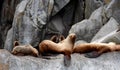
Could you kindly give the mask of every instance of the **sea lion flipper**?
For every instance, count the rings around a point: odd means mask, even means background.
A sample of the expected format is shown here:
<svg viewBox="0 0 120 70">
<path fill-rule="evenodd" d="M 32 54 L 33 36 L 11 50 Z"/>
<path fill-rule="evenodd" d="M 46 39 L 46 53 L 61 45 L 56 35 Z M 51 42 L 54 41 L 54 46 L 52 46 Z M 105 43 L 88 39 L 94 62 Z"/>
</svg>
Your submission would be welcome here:
<svg viewBox="0 0 120 70">
<path fill-rule="evenodd" d="M 57 40 L 57 35 L 53 35 L 55 36 L 52 36 L 50 40 L 54 42 L 58 41 Z"/>
<path fill-rule="evenodd" d="M 64 65 L 68 67 L 69 65 L 70 67 L 71 61 L 71 55 L 64 55 Z"/>
<path fill-rule="evenodd" d="M 66 38 L 62 35 L 60 35 L 60 41 L 64 40 Z"/>
<path fill-rule="evenodd" d="M 85 57 L 91 58 L 95 58 L 101 55 L 96 51 L 92 51 L 92 52 L 84 54 Z"/>
<path fill-rule="evenodd" d="M 14 47 L 19 45 L 19 41 L 14 41 L 13 46 L 14 44 Z"/>
<path fill-rule="evenodd" d="M 97 50 L 99 51 L 93 51 L 90 53 L 88 53 L 84 56 L 90 58 L 95 58 L 99 56 L 103 53 L 110 52 L 111 50 L 111 48 L 107 46 L 102 47 L 104 46 L 100 46 L 101 48 Z"/>
</svg>

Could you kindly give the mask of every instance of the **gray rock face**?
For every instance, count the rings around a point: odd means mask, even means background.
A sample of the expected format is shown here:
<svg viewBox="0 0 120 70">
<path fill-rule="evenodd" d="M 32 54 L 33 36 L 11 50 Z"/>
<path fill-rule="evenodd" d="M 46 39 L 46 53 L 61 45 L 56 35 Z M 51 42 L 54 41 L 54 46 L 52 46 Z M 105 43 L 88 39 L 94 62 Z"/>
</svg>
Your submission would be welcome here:
<svg viewBox="0 0 120 70">
<path fill-rule="evenodd" d="M 83 43 L 87 43 L 87 42 L 83 40 L 79 40 L 77 41 L 76 41 L 74 45 L 75 45 L 75 46 Z"/>
<path fill-rule="evenodd" d="M 106 43 L 113 42 L 117 44 L 120 44 L 120 30 L 118 33 L 117 30 L 115 30 L 106 35 L 102 37 L 101 38 L 94 41 L 92 42 L 96 43 L 94 42 L 99 42 L 102 43 L 100 42 Z"/>
<path fill-rule="evenodd" d="M 36 0 L 32 0 L 28 1 L 30 0 L 24 0 L 26 1 L 22 1 L 17 7 L 17 9 L 14 17 L 13 26 L 13 41 L 17 40 L 22 44 L 28 44 L 28 43 L 35 47 L 39 43 L 40 39 L 40 37 L 39 37 L 42 33 L 40 32 L 42 27 L 44 26 L 42 25 L 45 25 L 47 15 L 45 10 L 42 9 L 44 9 L 41 3 L 42 3 L 41 0 L 40 1 Z M 40 5 L 42 6 L 39 6 Z"/>
<path fill-rule="evenodd" d="M 99 30 L 105 23 L 107 19 L 104 15 L 103 13 L 104 11 L 104 7 L 101 7 L 99 8 L 92 13 L 92 14 L 88 20 L 86 19 L 80 22 L 73 25 L 70 30 L 69 33 L 76 33 L 77 37 L 76 41 L 77 40 L 84 40 L 88 42 L 90 42 L 92 38 Z M 103 22 L 103 18 L 105 18 L 104 20 Z"/>
<path fill-rule="evenodd" d="M 105 3 L 101 1 L 103 0 L 85 0 L 85 18 L 89 18 L 93 11 L 94 11 L 98 8 L 104 4 Z"/>
<path fill-rule="evenodd" d="M 6 49 L 10 51 L 11 51 L 12 47 L 11 49 L 8 48 L 13 46 L 13 41 L 17 40 L 18 41 L 22 44 L 28 44 L 28 43 L 32 45 L 34 47 L 38 46 L 39 42 L 40 42 L 40 38 L 42 34 L 42 31 L 41 33 L 43 25 L 45 25 L 47 20 L 47 18 L 50 14 L 48 13 L 50 13 L 52 9 L 51 8 L 53 7 L 51 7 L 53 3 L 53 1 L 52 0 L 49 1 L 52 1 L 52 2 L 50 2 L 47 0 L 45 2 L 45 4 L 43 4 L 43 1 L 41 0 L 40 1 L 36 0 L 25 0 L 23 1 L 17 6 L 14 18 L 12 28 L 12 32 L 14 33 L 11 33 L 12 37 L 13 38 L 8 38 L 12 40 L 8 40 L 12 42 L 9 42 L 11 43 L 7 42 L 4 43 L 7 44 L 9 43 L 9 45 L 6 46 L 5 44 L 5 50 Z M 46 7 L 43 5 L 47 5 L 48 1 L 50 3 L 50 6 L 48 7 Z"/>
<path fill-rule="evenodd" d="M 63 26 L 71 25 L 72 22 L 77 22 L 80 21 L 79 18 L 83 19 L 84 17 L 83 15 L 85 15 L 86 18 L 90 17 L 89 19 L 86 19 L 72 26 L 72 27 L 69 33 L 76 33 L 77 36 L 76 44 L 90 42 L 94 36 L 93 41 L 96 41 L 98 38 L 101 38 L 101 36 L 105 36 L 105 40 L 102 41 L 110 41 L 113 40 L 113 37 L 115 41 L 120 42 L 120 32 L 116 32 L 117 25 L 119 23 L 119 9 L 120 7 L 120 0 L 112 0 L 112 2 L 109 4 L 105 6 L 101 6 L 103 4 L 101 0 L 85 0 L 86 1 L 86 9 L 85 10 L 86 12 L 85 12 L 86 14 L 83 14 L 83 11 L 84 9 L 82 9 L 84 7 L 82 3 L 83 0 L 76 0 L 77 1 L 71 0 L 71 2 L 70 3 L 68 3 L 70 0 L 24 0 L 17 6 L 12 27 L 9 31 L 7 36 L 7 39 L 5 43 L 5 49 L 11 51 L 13 46 L 13 41 L 17 40 L 20 41 L 21 44 L 27 44 L 27 43 L 30 43 L 34 47 L 37 46 L 41 38 L 41 34 L 43 34 L 43 32 L 41 32 L 42 27 L 47 24 L 46 22 L 49 18 L 50 15 L 52 15 L 52 18 L 55 15 L 59 14 L 58 16 L 57 16 L 58 18 L 56 18 L 56 15 L 52 20 L 55 18 L 55 19 L 58 19 L 60 22 L 59 23 L 63 23 Z M 40 58 L 32 57 L 32 56 L 15 56 L 9 53 L 8 51 L 5 50 L 0 50 L 0 70 L 119 70 L 119 64 L 120 64 L 119 58 L 120 59 L 120 52 L 111 52 L 111 53 L 106 53 L 97 58 L 93 58 L 93 59 L 87 58 L 82 55 L 79 54 L 72 54 L 71 65 L 69 67 L 66 67 L 64 65 L 63 55 L 49 56 L 50 57 L 50 59 L 44 59 L 39 57 Z M 102 33 L 101 36 L 97 36 L 97 34 L 96 34 L 98 31 L 107 30 L 108 28 L 111 28 L 110 31 Z M 62 32 L 63 31 L 65 30 L 68 31 L 69 28 L 66 29 L 63 27 L 63 29 L 56 28 L 56 30 L 61 31 L 63 34 L 64 32 Z M 78 15 L 78 14 L 75 13 L 79 13 L 79 11 L 81 11 L 81 12 L 83 15 L 81 16 L 81 14 Z M 51 14 L 51 10 L 54 7 L 54 9 Z M 110 26 L 107 26 L 107 25 L 110 25 L 113 26 L 113 28 L 110 27 Z M 76 7 L 76 5 L 79 5 L 79 7 Z M 68 6 L 68 7 L 64 8 L 64 6 Z M 57 23 L 57 21 L 53 21 L 54 22 Z M 52 5 L 55 3 L 55 6 Z M 94 12 L 92 13 L 93 10 L 95 10 Z M 76 17 L 72 20 L 73 17 Z M 63 10 L 59 12 L 59 10 Z M 90 11 L 86 11 L 86 10 L 90 10 Z M 68 14 L 72 14 L 72 15 L 68 15 Z M 118 23 L 115 20 L 117 20 L 118 21 Z M 57 24 L 53 26 L 57 26 Z M 106 25 L 104 27 L 101 26 Z M 97 7 L 101 6 L 100 8 Z M 97 10 L 94 9 L 98 8 Z M 62 6 L 60 5 L 62 3 Z M 87 5 L 87 3 L 90 3 Z M 94 3 L 94 4 L 91 4 L 91 3 Z M 89 7 L 92 7 L 89 9 Z M 70 9 L 67 9 L 67 8 L 70 8 Z M 77 10 L 77 12 L 74 9 Z M 64 24 L 64 23 L 67 23 L 67 24 Z M 108 20 L 109 22 L 107 23 Z M 109 33 L 108 35 L 106 34 Z M 106 2 L 107 0 L 105 0 Z M 79 2 L 79 4 L 77 2 Z M 72 6 L 71 4 L 73 4 Z M 47 6 L 49 6 L 48 8 Z M 72 8 L 72 10 L 70 10 Z M 60 15 L 59 13 L 61 13 Z M 68 19 L 67 17 L 69 17 Z M 112 23 L 114 23 L 113 25 Z M 60 27 L 62 27 L 62 25 Z M 100 29 L 102 27 L 102 29 Z M 108 37 L 110 37 L 109 39 Z M 91 17 L 90 14 L 91 14 Z M 110 18 L 113 17 L 113 18 Z M 79 9 L 80 8 L 80 10 Z M 64 11 L 64 13 L 63 12 Z"/>
<path fill-rule="evenodd" d="M 20 44 L 28 44 L 28 43 L 32 45 L 33 47 L 37 47 L 39 43 L 40 42 L 45 39 L 50 39 L 51 36 L 57 34 L 61 34 L 65 36 L 66 37 L 71 26 L 74 22 L 77 22 L 83 19 L 83 0 L 75 0 L 77 1 L 70 0 L 72 1 L 66 0 L 48 0 L 24 0 L 17 6 L 13 21 L 12 28 L 12 33 L 8 33 L 13 36 L 12 37 L 12 38 L 7 37 L 6 41 L 10 40 L 8 41 L 10 42 L 5 42 L 5 49 L 6 49 L 10 51 L 12 50 L 9 48 L 13 46 L 13 42 L 16 40 L 20 42 Z M 69 11 L 70 10 L 72 11 Z"/>
<path fill-rule="evenodd" d="M 120 11 L 120 0 L 113 0 L 109 3 L 111 4 L 108 4 L 107 8 L 106 6 L 107 16 L 107 17 L 111 17 L 115 18 L 118 23 L 120 23 L 120 18 L 119 20 L 120 16 L 120 13 L 119 15 Z"/>
<path fill-rule="evenodd" d="M 118 24 L 117 21 L 115 19 L 111 17 L 109 21 L 101 28 L 93 38 L 91 41 L 92 42 L 101 38 L 105 36 L 118 29 L 119 22 Z"/>
<path fill-rule="evenodd" d="M 93 24 L 96 24 L 89 20 L 84 20 L 79 23 L 76 23 L 76 24 L 71 27 L 73 28 L 71 28 L 69 33 L 75 33 L 77 35 L 76 40 L 84 40 L 88 42 L 90 42 L 91 38 L 92 40 L 92 36 L 94 36 L 95 32 L 99 31 L 95 29 L 97 29 L 98 28 L 94 28 L 97 26 Z M 99 27 L 98 30 L 100 28 L 99 23 L 98 26 Z"/>
<path fill-rule="evenodd" d="M 17 5 L 21 0 L 1 0 L 0 3 L 0 48 L 4 48 L 4 44 L 5 42 L 8 30 L 11 28 L 14 15 L 15 10 Z"/>
<path fill-rule="evenodd" d="M 77 37 L 77 40 L 84 40 L 88 42 L 90 42 L 92 39 L 92 42 L 96 40 L 94 39 L 99 39 L 97 38 L 102 37 L 111 32 L 117 29 L 118 29 L 119 21 L 119 17 L 115 12 L 118 12 L 119 10 L 118 6 L 120 5 L 118 5 L 119 1 L 117 0 L 113 0 L 110 2 L 109 0 L 105 0 L 105 3 L 111 2 L 110 3 L 99 8 L 93 12 L 88 20 L 86 20 L 86 19 L 72 26 L 72 27 L 69 32 L 70 33 L 76 33 Z M 120 43 L 119 40 L 119 35 L 118 33 L 113 36 L 112 37 L 112 38 L 116 35 L 117 35 L 115 41 L 113 42 Z M 102 29 L 100 31 L 98 30 L 102 27 Z M 98 31 L 99 35 L 95 33 L 97 33 Z M 107 38 L 107 41 L 105 42 L 108 42 L 108 40 Z M 102 42 L 101 40 L 98 42 Z M 104 27 L 101 26 L 105 25 Z M 111 40 L 111 39 L 109 39 L 110 40 L 109 43 Z M 94 35 L 96 34 L 97 36 Z M 110 38 L 111 38 L 111 36 L 109 37 Z M 116 14 L 116 16 L 114 15 Z"/>
<path fill-rule="evenodd" d="M 97 58 L 92 58 L 94 59 L 87 58 L 82 55 L 78 54 L 72 54 L 71 65 L 69 67 L 65 67 L 63 63 L 63 56 L 62 54 L 60 55 L 49 57 L 52 59 L 35 58 L 37 57 L 27 56 L 15 56 L 9 53 L 8 51 L 4 50 L 0 50 L 0 69 L 3 70 L 119 70 L 119 68 L 120 60 L 119 62 L 120 56 L 120 52 L 116 52 L 106 53 Z"/>
<path fill-rule="evenodd" d="M 4 47 L 5 45 L 4 49 L 6 49 L 12 51 L 13 45 L 12 47 L 13 43 L 12 41 L 13 39 L 13 35 L 12 37 L 13 31 L 12 27 L 8 32 L 7 37 L 6 36 L 7 40 L 5 42 Z"/>
</svg>

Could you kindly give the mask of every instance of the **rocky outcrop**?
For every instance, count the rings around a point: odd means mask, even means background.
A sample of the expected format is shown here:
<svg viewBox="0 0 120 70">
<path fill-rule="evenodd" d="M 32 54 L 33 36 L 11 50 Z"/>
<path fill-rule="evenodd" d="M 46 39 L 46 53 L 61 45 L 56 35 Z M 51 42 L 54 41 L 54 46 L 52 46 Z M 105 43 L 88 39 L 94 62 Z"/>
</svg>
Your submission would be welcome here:
<svg viewBox="0 0 120 70">
<path fill-rule="evenodd" d="M 102 38 L 106 38 L 111 35 L 111 36 L 117 33 L 116 31 L 119 29 L 119 24 L 112 16 L 109 21 L 100 29 L 92 39 L 91 42 L 104 42 L 105 39 Z M 112 41 L 113 40 L 112 39 L 108 41 L 106 41 L 106 42 L 110 42 L 111 41 L 113 42 L 120 43 L 120 41 L 114 41 L 115 40 Z M 114 36 L 113 38 L 115 37 L 116 38 L 119 38 L 119 34 L 118 33 L 117 37 Z M 119 40 L 120 39 L 118 39 L 118 40 Z M 98 41 L 96 41 L 96 40 L 97 40 Z"/>
<path fill-rule="evenodd" d="M 47 12 L 51 12 L 51 8 L 50 10 L 49 7 L 44 8 L 42 0 L 38 1 L 39 0 L 25 0 L 23 1 L 17 6 L 14 18 L 12 29 L 11 33 L 12 37 L 13 38 L 8 38 L 6 41 L 8 41 L 9 40 L 9 42 L 5 42 L 5 46 L 4 48 L 10 51 L 11 51 L 13 45 L 13 41 L 17 40 L 18 41 L 22 44 L 30 44 L 34 47 L 38 45 L 40 41 L 40 37 L 42 34 L 41 30 L 42 30 L 43 25 L 45 25 L 47 20 L 47 16 L 48 16 Z M 43 10 L 45 9 L 49 9 L 49 11 L 47 10 Z M 47 2 L 49 1 L 45 2 L 45 3 L 49 3 Z M 11 47 L 11 49 L 8 48 Z M 52 3 L 51 1 L 50 3 Z M 10 40 L 8 39 L 12 39 Z M 42 6 L 39 6 L 40 5 Z M 8 44 L 10 45 L 7 45 Z"/>
<path fill-rule="evenodd" d="M 4 42 L 5 42 L 8 30 L 11 28 L 13 20 L 15 10 L 17 5 L 21 0 L 1 0 L 0 3 L 0 48 L 3 48 L 4 46 Z"/>
<path fill-rule="evenodd" d="M 103 0 L 85 0 L 85 18 L 88 19 L 93 12 L 94 11 L 101 6 L 103 6 L 104 3 Z"/>
<path fill-rule="evenodd" d="M 109 3 L 106 9 L 107 11 L 107 16 L 109 17 L 113 16 L 112 17 L 116 19 L 116 20 L 120 25 L 120 18 L 119 20 L 120 16 L 120 13 L 119 15 L 120 11 L 120 0 L 112 0 L 110 3 L 110 5 Z"/>
<path fill-rule="evenodd" d="M 25 56 L 15 56 L 9 53 L 8 51 L 4 50 L 0 50 L 0 69 L 3 70 L 118 70 L 119 68 L 120 60 L 119 62 L 120 56 L 120 52 L 116 52 L 106 53 L 97 58 L 87 58 L 82 55 L 78 54 L 72 54 L 71 65 L 68 67 L 64 66 L 63 59 L 63 55 L 61 54 L 62 55 L 53 56 L 49 56 L 50 59 L 44 59 L 39 57 Z"/>
<path fill-rule="evenodd" d="M 92 38 L 99 30 L 102 26 L 106 23 L 107 19 L 104 13 L 104 7 L 101 7 L 99 8 L 93 12 L 89 19 L 86 19 L 73 25 L 70 30 L 69 33 L 76 33 L 77 37 L 76 41 L 77 40 L 84 40 L 88 42 L 90 42 Z M 103 20 L 104 17 L 104 22 Z"/>
<path fill-rule="evenodd" d="M 108 4 L 104 5 L 96 10 L 91 14 L 90 18 L 86 20 L 86 19 L 80 22 L 73 25 L 69 32 L 70 33 L 76 33 L 77 37 L 77 41 L 79 40 L 83 40 L 89 42 L 111 42 L 111 41 L 113 42 L 120 43 L 119 34 L 120 33 L 115 31 L 119 30 L 120 26 L 119 28 L 120 23 L 119 21 L 119 17 L 115 12 L 118 12 L 120 9 L 118 8 L 119 4 L 118 6 L 119 1 L 117 0 L 112 0 L 109 4 L 108 2 L 110 1 L 106 0 L 105 0 L 105 4 L 106 3 Z M 116 16 L 114 15 L 116 14 Z"/>
<path fill-rule="evenodd" d="M 12 50 L 13 46 L 13 41 L 18 40 L 21 44 L 25 44 L 29 43 L 34 47 L 35 47 L 39 44 L 40 40 L 43 40 L 45 36 L 56 34 L 63 34 L 66 36 L 69 30 L 69 33 L 76 33 L 77 37 L 76 41 L 78 41 L 74 44 L 77 44 L 89 42 L 97 42 L 99 41 L 96 40 L 100 40 L 99 42 L 108 41 L 110 41 L 114 39 L 116 43 L 120 43 L 120 31 L 116 32 L 118 28 L 117 29 L 117 24 L 118 26 L 120 22 L 119 19 L 119 10 L 120 0 L 113 0 L 109 3 L 110 0 L 104 0 L 106 4 L 102 3 L 103 0 L 24 0 L 17 6 L 16 11 L 14 17 L 13 24 L 11 24 L 10 23 L 10 27 L 5 27 L 6 29 L 2 26 L 1 31 L 3 30 L 0 35 L 1 36 L 0 41 L 1 39 L 0 44 L 4 42 L 2 39 L 4 38 L 4 41 L 6 37 L 3 32 L 7 33 L 7 38 L 5 42 L 5 46 L 4 48 L 10 51 Z M 119 66 L 120 62 L 119 63 L 120 56 L 120 52 L 112 52 L 106 53 L 97 58 L 92 58 L 94 59 L 87 58 L 80 54 L 72 54 L 71 65 L 68 67 L 64 66 L 63 57 L 65 57 L 61 54 L 56 56 L 49 56 L 48 55 L 49 59 L 44 59 L 40 57 L 24 56 L 15 56 L 9 53 L 8 51 L 4 50 L 0 50 L 0 70 L 49 70 L 99 70 L 119 70 Z M 10 20 L 11 23 L 13 18 L 10 16 L 13 16 L 13 11 L 12 14 L 9 14 L 5 21 Z M 4 13 L 11 13 L 11 10 L 9 10 L 5 8 L 6 12 Z M 12 1 L 13 3 L 13 0 L 9 0 L 11 1 L 7 1 L 8 3 Z M 85 18 L 90 18 L 88 19 L 82 20 Z M 2 15 L 6 16 L 8 15 L 4 14 Z M 11 25 L 13 26 L 10 30 Z M 71 25 L 73 27 L 70 29 Z M 9 32 L 6 31 L 10 29 Z M 113 26 L 113 28 L 110 27 Z M 90 10 L 88 11 L 85 10 Z M 47 25 L 47 30 L 46 28 Z M 108 30 L 106 31 L 103 30 Z"/>
<path fill-rule="evenodd" d="M 10 36 L 8 35 L 6 40 L 4 48 L 10 51 L 11 51 L 13 45 L 13 41 L 17 40 L 18 41 L 22 44 L 28 44 L 28 43 L 32 45 L 33 47 L 37 47 L 40 42 L 45 39 L 50 39 L 51 36 L 57 34 L 59 35 L 60 34 L 64 35 L 66 37 L 70 28 L 73 23 L 73 22 L 77 22 L 83 19 L 84 18 L 80 16 L 83 15 L 83 8 L 82 10 L 83 3 L 82 5 L 83 1 L 81 0 L 82 1 L 76 0 L 77 1 L 70 0 L 72 1 L 66 0 L 55 1 L 53 0 L 44 0 L 46 1 L 40 0 L 24 0 L 17 6 L 13 21 L 12 28 L 11 32 L 9 32 L 7 33 L 13 36 Z M 79 11 L 81 11 L 80 15 L 76 15 L 79 14 Z M 72 15 L 67 15 L 68 13 Z M 82 19 L 77 19 L 80 18 Z M 60 4 L 61 3 L 63 4 Z M 69 11 L 70 10 L 72 11 Z M 73 19 L 75 20 L 72 20 Z"/>
</svg>

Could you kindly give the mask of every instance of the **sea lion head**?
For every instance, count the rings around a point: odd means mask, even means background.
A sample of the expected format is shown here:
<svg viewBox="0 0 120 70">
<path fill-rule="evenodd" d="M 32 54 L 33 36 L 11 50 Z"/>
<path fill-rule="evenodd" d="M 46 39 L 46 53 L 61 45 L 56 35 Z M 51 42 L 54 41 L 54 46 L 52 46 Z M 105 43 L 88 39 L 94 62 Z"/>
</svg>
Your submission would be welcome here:
<svg viewBox="0 0 120 70">
<path fill-rule="evenodd" d="M 19 52 L 20 49 L 18 47 L 14 47 L 11 53 L 15 55 Z"/>
<path fill-rule="evenodd" d="M 70 33 L 72 34 L 68 34 L 70 35 L 68 36 L 74 45 L 75 42 L 76 36 L 76 34 L 74 33 Z"/>
</svg>

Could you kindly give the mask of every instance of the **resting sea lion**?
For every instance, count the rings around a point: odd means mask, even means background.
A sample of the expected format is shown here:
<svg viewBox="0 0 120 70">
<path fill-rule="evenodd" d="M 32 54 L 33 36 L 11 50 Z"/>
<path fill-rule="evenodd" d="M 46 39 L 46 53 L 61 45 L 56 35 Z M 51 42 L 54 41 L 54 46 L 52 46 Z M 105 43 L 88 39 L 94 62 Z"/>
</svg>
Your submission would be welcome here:
<svg viewBox="0 0 120 70">
<path fill-rule="evenodd" d="M 19 45 L 19 42 L 17 41 L 14 42 L 14 47 L 12 51 L 12 54 L 17 55 L 30 55 L 38 57 L 39 53 L 38 53 L 37 49 L 33 48 L 30 44 L 26 45 Z"/>
<path fill-rule="evenodd" d="M 67 65 L 66 61 L 71 59 L 71 54 L 73 49 L 76 36 L 73 32 L 72 34 L 69 34 L 66 39 L 63 40 L 58 43 L 56 43 L 50 40 L 46 40 L 42 41 L 39 45 L 39 48 L 40 54 L 53 53 L 58 53 L 66 55 L 65 56 L 65 61 L 66 65 Z"/>
<path fill-rule="evenodd" d="M 94 58 L 99 56 L 103 53 L 115 51 L 120 51 L 120 45 L 116 45 L 115 43 L 83 43 L 85 44 L 80 44 L 75 46 L 73 49 L 73 53 L 87 53 L 89 54 L 85 55 L 87 57 Z M 88 52 L 92 52 L 93 53 L 88 53 Z"/>
</svg>

